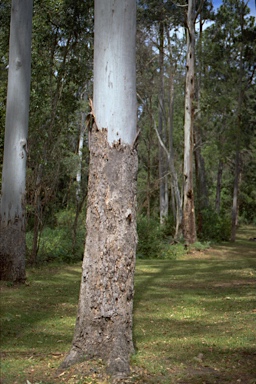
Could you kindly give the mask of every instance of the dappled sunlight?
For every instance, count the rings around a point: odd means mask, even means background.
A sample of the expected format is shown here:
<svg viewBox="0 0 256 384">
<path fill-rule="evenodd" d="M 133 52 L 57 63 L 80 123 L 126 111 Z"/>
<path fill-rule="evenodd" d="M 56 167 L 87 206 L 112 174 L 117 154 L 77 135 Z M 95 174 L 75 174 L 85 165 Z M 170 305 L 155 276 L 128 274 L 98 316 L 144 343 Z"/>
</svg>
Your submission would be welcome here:
<svg viewBox="0 0 256 384">
<path fill-rule="evenodd" d="M 157 383 L 174 384 L 179 383 L 200 384 L 204 382 L 233 384 L 242 377 L 246 377 L 245 384 L 254 382 L 256 368 L 255 321 L 256 311 L 255 292 L 256 284 L 255 275 L 256 259 L 247 253 L 241 258 L 233 257 L 233 252 L 238 254 L 233 245 L 231 255 L 221 258 L 216 257 L 217 252 L 221 252 L 221 246 L 200 253 L 200 258 L 190 258 L 175 260 L 137 260 L 135 279 L 134 318 L 134 337 L 136 353 L 132 358 L 132 376 L 137 377 L 130 383 Z M 82 376 L 85 371 L 90 376 L 91 364 L 95 365 L 100 373 L 103 369 L 102 363 L 84 363 L 56 375 L 57 368 L 70 348 L 76 319 L 81 273 L 81 263 L 74 265 L 47 266 L 29 270 L 27 284 L 19 287 L 0 282 L 1 293 L 4 298 L 0 316 L 2 328 L 2 352 L 4 372 L 8 372 L 10 380 L 7 384 L 13 384 L 15 377 L 18 384 L 23 384 L 29 376 L 31 383 L 46 379 L 42 383 L 59 383 L 62 377 L 64 382 L 71 383 L 71 377 L 76 371 L 77 378 Z M 71 384 L 88 383 L 86 381 L 73 380 Z M 203 254 L 211 252 L 214 256 L 205 258 Z M 101 383 L 95 379 L 92 383 Z M 228 246 L 223 250 L 228 253 Z"/>
</svg>

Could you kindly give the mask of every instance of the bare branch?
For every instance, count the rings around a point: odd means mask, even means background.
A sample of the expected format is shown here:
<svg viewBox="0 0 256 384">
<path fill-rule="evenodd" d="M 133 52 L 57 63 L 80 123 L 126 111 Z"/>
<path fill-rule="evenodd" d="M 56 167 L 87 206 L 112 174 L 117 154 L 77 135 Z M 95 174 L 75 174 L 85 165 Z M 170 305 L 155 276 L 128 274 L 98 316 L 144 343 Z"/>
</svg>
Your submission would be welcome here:
<svg viewBox="0 0 256 384">
<path fill-rule="evenodd" d="M 195 20 L 194 20 L 195 22 L 197 18 L 200 13 L 201 13 L 205 0 L 201 0 L 197 11 L 195 16 Z"/>
</svg>

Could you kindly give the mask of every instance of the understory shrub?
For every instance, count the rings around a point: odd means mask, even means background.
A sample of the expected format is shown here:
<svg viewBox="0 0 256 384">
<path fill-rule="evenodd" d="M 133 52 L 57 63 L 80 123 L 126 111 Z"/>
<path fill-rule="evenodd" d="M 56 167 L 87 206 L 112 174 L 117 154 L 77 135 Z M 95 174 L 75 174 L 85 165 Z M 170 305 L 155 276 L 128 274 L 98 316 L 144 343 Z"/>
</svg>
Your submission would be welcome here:
<svg viewBox="0 0 256 384">
<path fill-rule="evenodd" d="M 159 219 L 151 218 L 140 215 L 137 220 L 138 241 L 137 252 L 137 258 L 146 258 L 150 259 L 154 258 L 167 259 L 175 259 L 184 254 L 185 253 L 184 244 L 180 243 L 172 243 L 172 239 L 170 235 L 170 222 L 168 221 L 166 225 L 160 225 Z"/>
<path fill-rule="evenodd" d="M 85 231 L 84 216 L 82 213 L 79 217 L 76 230 L 76 236 L 74 239 L 74 233 L 73 229 L 75 216 L 74 212 L 70 210 L 62 211 L 56 214 L 56 224 L 54 228 L 48 227 L 43 228 L 39 238 L 39 247 L 37 257 L 37 261 L 39 263 L 52 261 L 67 262 L 74 262 L 82 260 L 84 249 Z M 28 255 L 31 251 L 33 242 L 33 231 L 29 231 L 26 236 Z"/>
<path fill-rule="evenodd" d="M 158 257 L 162 249 L 163 234 L 161 229 L 160 224 L 157 220 L 153 218 L 149 218 L 145 216 L 139 216 L 137 220 L 138 243 L 137 248 L 137 257 L 142 258 L 154 258 Z"/>
<path fill-rule="evenodd" d="M 207 209 L 202 212 L 202 222 L 203 224 L 200 232 L 198 235 L 199 240 L 206 241 L 212 241 L 216 242 L 227 241 L 230 239 L 231 229 L 231 221 L 230 216 L 225 213 L 218 214 L 213 209 Z"/>
<path fill-rule="evenodd" d="M 170 260 L 170 259 L 174 260 L 179 259 L 179 257 L 183 256 L 186 252 L 185 248 L 183 243 L 173 243 L 167 242 L 169 243 L 163 243 L 162 249 L 158 257 L 162 259 L 166 259 Z"/>
</svg>

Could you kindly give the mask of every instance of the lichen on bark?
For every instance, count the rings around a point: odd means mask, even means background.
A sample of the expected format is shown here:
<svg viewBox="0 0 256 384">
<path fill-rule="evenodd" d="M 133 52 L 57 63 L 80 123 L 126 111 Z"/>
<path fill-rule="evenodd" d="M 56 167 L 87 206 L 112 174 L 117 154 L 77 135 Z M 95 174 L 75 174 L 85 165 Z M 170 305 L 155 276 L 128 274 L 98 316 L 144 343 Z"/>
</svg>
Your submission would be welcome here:
<svg viewBox="0 0 256 384">
<path fill-rule="evenodd" d="M 98 130 L 95 123 L 91 132 L 90 150 L 90 161 L 86 229 L 86 240 L 83 264 L 78 312 L 74 337 L 71 350 L 65 360 L 63 366 L 68 366 L 82 359 L 98 357 L 106 361 L 110 374 L 126 374 L 129 370 L 129 358 L 134 349 L 132 337 L 132 314 L 133 306 L 135 258 L 137 241 L 136 222 L 136 199 L 137 155 L 136 150 L 128 145 L 124 145 L 119 141 L 110 146 L 107 139 L 107 129 Z"/>
</svg>

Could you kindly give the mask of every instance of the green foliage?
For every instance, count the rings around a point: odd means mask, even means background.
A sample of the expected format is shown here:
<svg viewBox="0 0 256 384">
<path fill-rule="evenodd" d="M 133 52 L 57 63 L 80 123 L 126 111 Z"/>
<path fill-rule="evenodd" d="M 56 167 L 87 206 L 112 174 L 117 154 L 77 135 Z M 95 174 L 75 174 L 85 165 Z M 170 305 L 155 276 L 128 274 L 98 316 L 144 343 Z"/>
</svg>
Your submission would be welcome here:
<svg viewBox="0 0 256 384">
<path fill-rule="evenodd" d="M 76 231 L 74 234 L 75 214 L 74 210 L 63 210 L 55 215 L 55 223 L 54 227 L 45 227 L 40 235 L 38 257 L 37 256 L 38 263 L 53 261 L 60 262 L 76 262 L 83 259 L 85 234 L 84 215 L 80 215 L 77 225 Z M 33 232 L 31 231 L 27 233 L 27 242 L 28 254 L 31 253 L 33 240 Z"/>
<path fill-rule="evenodd" d="M 163 235 L 161 227 L 159 222 L 155 219 L 140 215 L 138 218 L 137 223 L 138 238 L 137 255 L 140 258 L 154 258 L 158 257 L 162 249 L 162 245 Z"/>
<path fill-rule="evenodd" d="M 204 242 L 200 242 L 198 241 L 193 244 L 193 249 L 195 249 L 197 251 L 203 251 L 209 248 L 210 248 L 210 242 L 208 241 Z"/>
<path fill-rule="evenodd" d="M 163 244 L 161 251 L 158 258 L 165 260 L 174 260 L 178 259 L 183 256 L 186 252 L 185 248 L 183 243 L 173 243 L 167 242 Z"/>
<path fill-rule="evenodd" d="M 137 226 L 138 236 L 137 257 L 144 259 L 175 259 L 181 257 L 186 252 L 184 248 L 184 244 L 180 243 L 172 242 L 172 239 L 170 235 L 170 232 L 172 225 L 171 221 L 167 221 L 165 225 L 160 225 L 159 219 L 151 218 L 142 215 L 138 217 Z"/>
<path fill-rule="evenodd" d="M 228 241 L 230 237 L 231 231 L 231 217 L 224 213 L 222 213 L 219 215 L 213 210 L 209 208 L 202 211 L 202 219 L 203 225 L 201 231 L 198 235 L 199 239 L 205 241 L 213 241 L 217 242 L 224 241 Z"/>
</svg>

